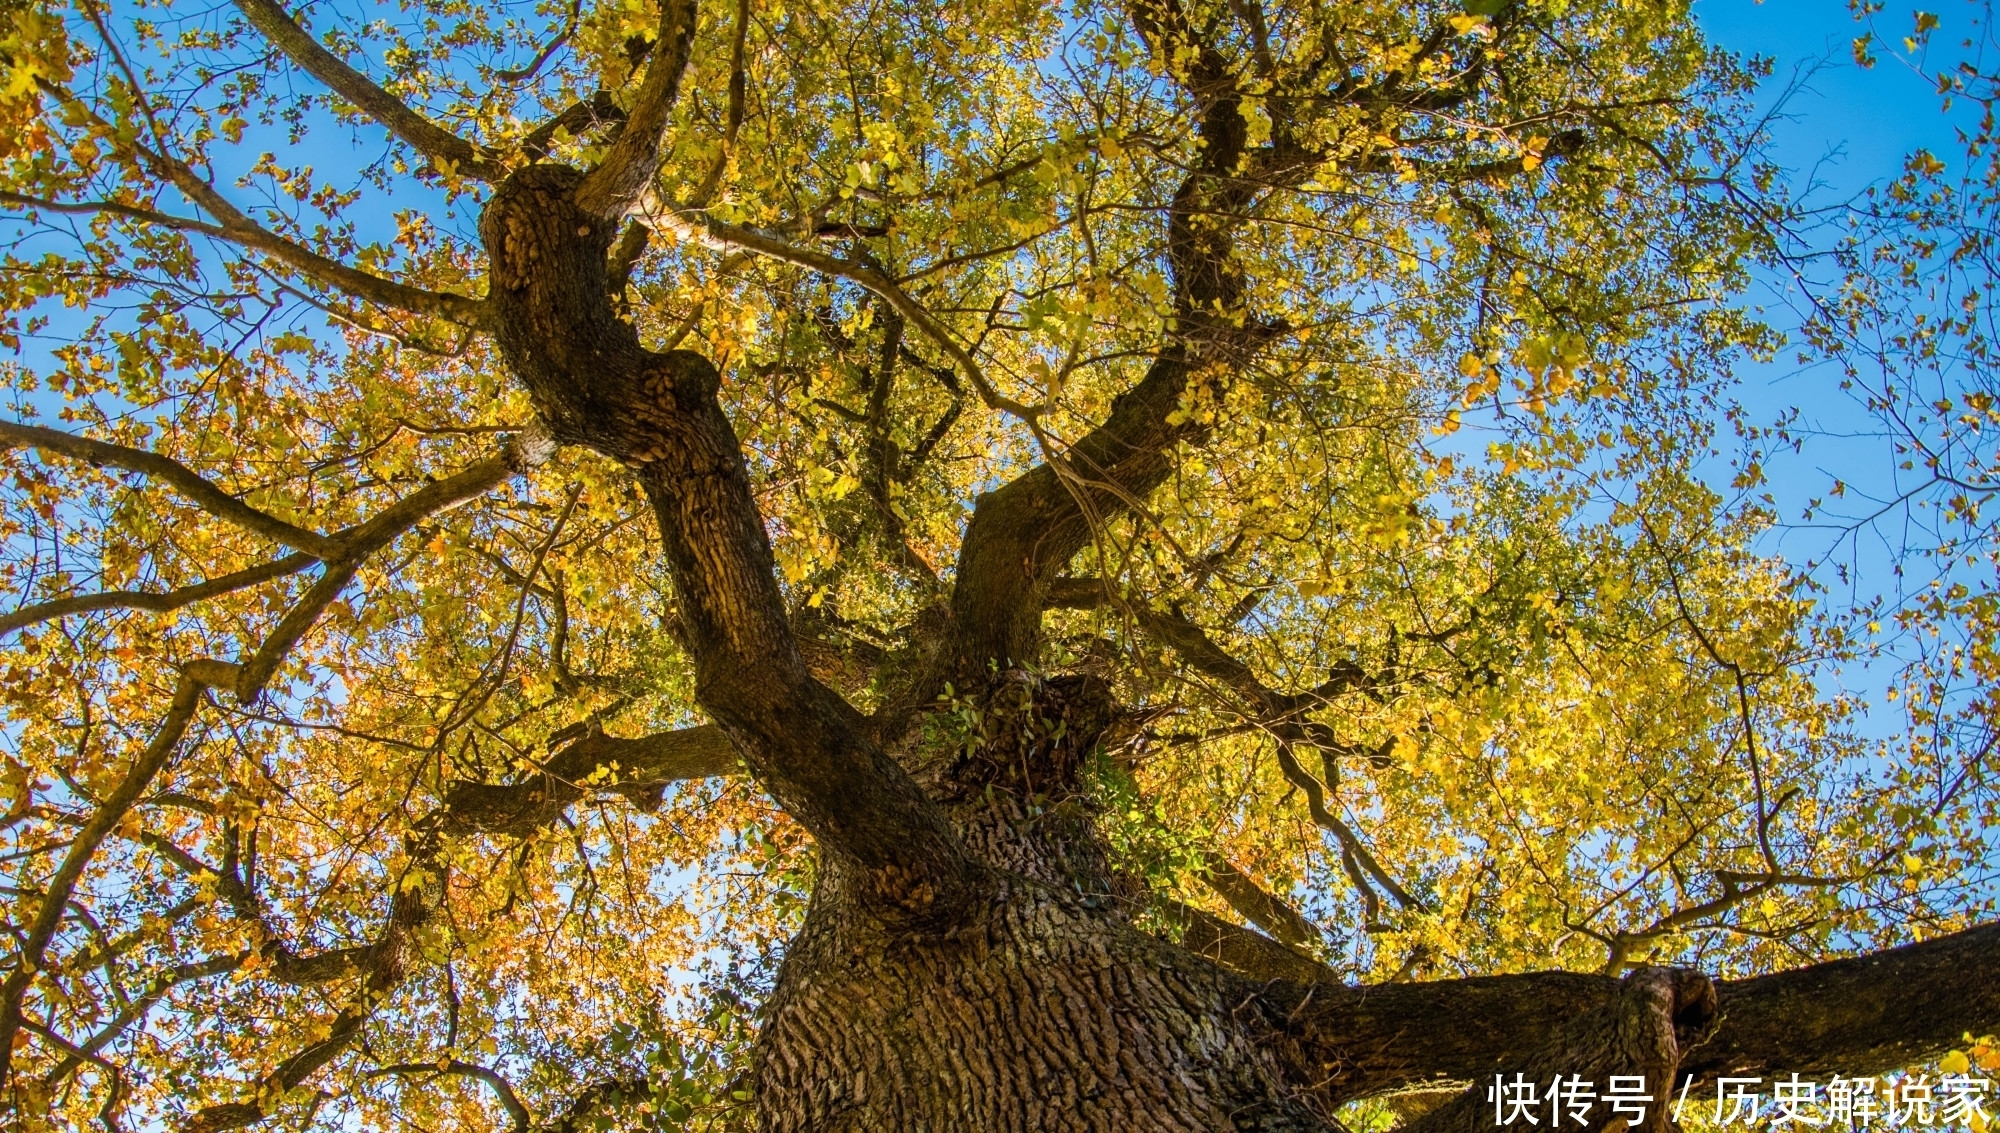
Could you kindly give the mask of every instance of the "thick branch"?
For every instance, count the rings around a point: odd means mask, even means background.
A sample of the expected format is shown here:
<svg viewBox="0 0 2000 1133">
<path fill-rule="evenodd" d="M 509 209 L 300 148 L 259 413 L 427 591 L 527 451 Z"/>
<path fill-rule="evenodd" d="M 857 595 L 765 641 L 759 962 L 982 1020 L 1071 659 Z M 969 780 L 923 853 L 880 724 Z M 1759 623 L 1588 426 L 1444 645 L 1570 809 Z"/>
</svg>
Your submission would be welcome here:
<svg viewBox="0 0 2000 1133">
<path fill-rule="evenodd" d="M 1035 659 L 1044 591 L 1055 574 L 1086 545 L 1095 526 L 1132 508 L 1164 480 L 1172 467 L 1171 448 L 1199 429 L 1190 419 L 1173 420 L 1193 374 L 1211 369 L 1224 373 L 1240 369 L 1270 333 L 1243 309 L 1243 280 L 1234 260 L 1234 229 L 1261 188 L 1303 178 L 1310 167 L 1304 159 L 1277 162 L 1260 178 L 1243 177 L 1238 167 L 1246 148 L 1245 120 L 1227 63 L 1212 47 L 1195 43 L 1174 5 L 1136 4 L 1135 17 L 1154 54 L 1175 71 L 1199 105 L 1200 162 L 1177 188 L 1168 216 L 1167 253 L 1174 281 L 1175 326 L 1140 384 L 1117 399 L 1108 418 L 1059 457 L 980 497 L 962 543 L 952 604 L 956 634 L 948 663 L 961 678 L 983 673 L 990 663 L 1015 664 Z"/>
<path fill-rule="evenodd" d="M 1295 948 L 1306 948 L 1320 939 L 1320 932 L 1293 908 L 1264 889 L 1220 855 L 1211 854 L 1201 878 L 1239 914 L 1283 944 Z"/>
<path fill-rule="evenodd" d="M 662 7 L 659 28 L 660 42 L 624 127 L 601 164 L 587 175 L 572 199 L 583 212 L 605 221 L 617 221 L 633 206 L 651 185 L 659 165 L 671 114 L 689 63 L 698 13 L 693 0 L 668 0 Z"/>
<path fill-rule="evenodd" d="M 838 860 L 838 875 L 859 882 L 858 898 L 883 914 L 935 924 L 957 917 L 984 891 L 986 873 L 966 851 L 947 815 L 879 745 L 867 720 L 811 674 L 794 633 L 740 441 L 717 396 L 721 376 L 713 363 L 692 351 L 648 351 L 616 310 L 609 289 L 608 255 L 615 231 L 577 206 L 575 171 L 541 164 L 511 176 L 482 217 L 480 228 L 494 266 L 495 331 L 503 354 L 558 439 L 588 446 L 634 468 L 654 510 L 679 609 L 682 642 L 694 661 L 697 702 L 730 737 L 758 782 Z"/>
<path fill-rule="evenodd" d="M 1623 1119 L 1638 1133 L 1669 1133 L 1669 1099 L 1684 1050 L 1708 1032 L 1716 1016 L 1716 992 L 1712 983 L 1699 973 L 1642 967 L 1620 982 L 1599 1006 L 1567 1020 L 1540 1045 L 1507 1058 L 1498 1072 L 1508 1081 L 1547 1082 L 1559 1075 L 1608 1085 L 1614 1076 L 1638 1077 L 1653 1100 L 1643 1108 L 1644 1121 L 1614 1112 L 1608 1102 L 1597 1102 L 1580 1115 L 1572 1111 L 1553 1118 L 1550 1123 L 1593 1133 Z M 1491 1133 L 1497 1121 L 1494 1101 L 1489 1098 L 1490 1081 L 1475 1083 L 1455 1098 L 1406 1126 L 1409 1133 Z"/>
<path fill-rule="evenodd" d="M 333 54 L 290 17 L 277 0 L 233 0 L 253 26 L 293 62 L 432 161 L 445 173 L 458 172 L 493 182 L 506 172 L 488 155 L 460 137 L 421 116 L 389 92 Z"/>
<path fill-rule="evenodd" d="M 1927 941 L 1867 955 L 1719 985 L 1722 1022 L 1714 1036 L 1689 1052 L 1681 1068 L 1701 1082 L 1723 1074 L 1787 1073 L 1865 1075 L 1911 1066 L 1962 1045 L 1963 1034 L 1984 1035 L 2000 1029 L 2000 924 L 1990 924 Z"/>
<path fill-rule="evenodd" d="M 696 666 L 698 701 L 727 732 L 761 785 L 822 844 L 861 867 L 864 901 L 886 913 L 934 924 L 948 923 L 969 910 L 985 878 L 945 813 L 873 739 L 867 722 L 845 700 L 810 675 L 785 614 L 766 535 L 750 491 L 741 452 L 710 386 L 693 410 L 705 443 L 728 442 L 727 450 L 689 453 L 691 466 L 674 458 L 640 468 L 641 481 L 654 504 Z"/>
<path fill-rule="evenodd" d="M 1303 984 L 1331 981 L 1337 985 L 1337 976 L 1331 970 L 1267 937 L 1229 923 L 1193 907 L 1170 902 L 1164 913 L 1182 929 L 1181 946 L 1188 951 L 1259 982 L 1283 980 Z"/>
<path fill-rule="evenodd" d="M 2000 924 L 1990 924 L 1917 944 L 1750 979 L 1716 982 L 1717 1022 L 1712 1034 L 1686 1043 L 1678 1069 L 1698 1086 L 1725 1074 L 1868 1075 L 1915 1065 L 1963 1044 L 1963 1034 L 1988 1034 L 2000 1026 Z M 1297 982 L 1265 989 L 1266 1007 L 1313 1066 L 1337 1066 L 1328 1088 L 1341 1099 L 1377 1095 L 1430 1080 L 1487 1081 L 1549 1045 L 1569 1021 L 1602 1008 L 1622 982 L 1599 974 L 1537 972 L 1456 980 L 1346 987 Z"/>
<path fill-rule="evenodd" d="M 593 789 L 622 794 L 646 809 L 658 805 L 664 788 L 673 782 L 732 774 L 740 768 L 740 757 L 721 728 L 711 724 L 631 738 L 594 734 L 565 746 L 546 763 L 540 773 L 521 783 L 507 785 L 455 782 L 445 796 L 442 822 L 445 832 L 457 834 L 480 832 L 520 837 L 546 824 Z"/>
</svg>

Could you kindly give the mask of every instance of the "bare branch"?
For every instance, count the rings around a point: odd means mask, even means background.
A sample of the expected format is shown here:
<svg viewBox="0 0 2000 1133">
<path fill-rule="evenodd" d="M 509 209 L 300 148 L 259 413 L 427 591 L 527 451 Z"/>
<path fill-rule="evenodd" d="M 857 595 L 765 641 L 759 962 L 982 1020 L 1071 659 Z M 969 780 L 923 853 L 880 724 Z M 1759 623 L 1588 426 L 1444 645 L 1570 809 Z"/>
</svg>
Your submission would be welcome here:
<svg viewBox="0 0 2000 1133">
<path fill-rule="evenodd" d="M 1281 693 L 1264 685 L 1248 665 L 1221 648 L 1199 626 L 1178 613 L 1157 610 L 1142 601 L 1127 606 L 1144 631 L 1174 649 L 1191 668 L 1237 694 L 1247 702 L 1245 713 L 1274 737 L 1280 770 L 1306 797 L 1309 812 L 1315 823 L 1333 835 L 1342 848 L 1343 865 L 1367 908 L 1369 923 L 1376 923 L 1378 902 L 1369 877 L 1403 908 L 1423 908 L 1423 904 L 1386 872 L 1353 829 L 1327 807 L 1326 785 L 1299 764 L 1292 749 L 1294 744 L 1324 744 L 1309 722 L 1300 720 L 1303 710 L 1319 702 L 1320 690 L 1302 695 Z"/>
<path fill-rule="evenodd" d="M 253 1094 L 260 1100 L 213 1105 L 193 1114 L 181 1126 L 185 1133 L 215 1133 L 254 1124 L 267 1116 L 262 1098 L 281 1095 L 296 1087 L 353 1043 L 376 1009 L 404 980 L 415 934 L 433 918 L 444 881 L 434 845 L 426 841 L 410 847 L 410 869 L 434 873 L 430 881 L 409 873 L 391 878 L 389 915 L 377 940 L 368 946 L 359 973 L 363 977 L 350 1005 L 341 1009 L 316 1040 L 297 1051 L 258 1080 Z"/>
<path fill-rule="evenodd" d="M 62 1081 L 87 1058 L 92 1057 L 145 1017 L 173 989 L 183 984 L 232 972 L 243 965 L 245 954 L 216 956 L 176 965 L 157 974 L 144 991 L 88 1039 L 77 1045 L 77 1052 L 69 1055 L 44 1078 L 45 1083 L 52 1086 Z"/>
<path fill-rule="evenodd" d="M 544 160 L 548 157 L 559 133 L 566 132 L 571 135 L 580 135 L 600 125 L 624 123 L 627 113 L 617 105 L 609 91 L 599 90 L 587 98 L 579 100 L 544 122 L 522 139 L 519 147 L 524 154 L 537 161 Z"/>
</svg>

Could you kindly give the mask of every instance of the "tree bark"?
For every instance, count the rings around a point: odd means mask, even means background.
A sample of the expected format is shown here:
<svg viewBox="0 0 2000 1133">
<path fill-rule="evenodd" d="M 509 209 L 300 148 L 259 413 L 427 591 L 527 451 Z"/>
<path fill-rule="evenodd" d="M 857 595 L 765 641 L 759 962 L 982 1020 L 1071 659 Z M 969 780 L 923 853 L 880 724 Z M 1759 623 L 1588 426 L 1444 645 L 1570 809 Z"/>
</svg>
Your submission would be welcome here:
<svg viewBox="0 0 2000 1133">
<path fill-rule="evenodd" d="M 581 794 L 575 780 L 625 754 L 652 789 L 674 777 L 727 770 L 738 752 L 752 774 L 819 842 L 822 866 L 805 927 L 787 953 L 757 1046 L 754 1073 L 761 1127 L 771 1132 L 1212 1129 L 1327 1130 L 1340 1102 L 1404 1087 L 1515 1071 L 1672 1077 L 1683 1060 L 1702 1076 L 1743 1068 L 1866 1070 L 1928 1053 L 2000 1019 L 1992 993 L 1950 996 L 1950 973 L 1984 973 L 1996 988 L 1994 930 L 1717 989 L 1699 974 L 1642 972 L 1625 981 L 1562 972 L 1351 989 L 1285 945 L 1201 914 L 1182 918 L 1189 949 L 1140 933 L 1130 918 L 1141 895 L 1111 875 L 1077 771 L 1116 710 L 1104 683 L 1084 676 L 1042 680 L 1011 669 L 962 690 L 979 701 L 981 730 L 962 737 L 920 727 L 882 731 L 811 675 L 788 620 L 741 450 L 717 399 L 717 371 L 696 353 L 646 351 L 613 306 L 607 260 L 615 229 L 574 201 L 583 175 L 548 164 L 519 171 L 501 185 L 481 222 L 492 262 L 491 327 L 557 440 L 588 446 L 633 466 L 654 506 L 697 675 L 697 697 L 718 730 L 638 741 L 586 740 L 559 754 L 540 783 L 455 789 L 446 821 L 455 828 L 505 830 L 542 821 Z M 1082 539 L 1084 510 L 1048 465 L 983 500 L 960 559 L 954 660 L 1031 655 L 1044 590 Z M 1175 432 L 1164 422 L 1187 363 L 1170 350 L 1086 448 L 1094 472 L 1141 492 L 1163 469 Z M 1490 1122 L 1474 1088 L 1420 1121 L 1443 1133 Z M 1241 893 L 1237 900 L 1301 943 L 1310 935 Z M 1894 981 L 1907 974 L 1932 990 L 1906 1001 Z"/>
</svg>

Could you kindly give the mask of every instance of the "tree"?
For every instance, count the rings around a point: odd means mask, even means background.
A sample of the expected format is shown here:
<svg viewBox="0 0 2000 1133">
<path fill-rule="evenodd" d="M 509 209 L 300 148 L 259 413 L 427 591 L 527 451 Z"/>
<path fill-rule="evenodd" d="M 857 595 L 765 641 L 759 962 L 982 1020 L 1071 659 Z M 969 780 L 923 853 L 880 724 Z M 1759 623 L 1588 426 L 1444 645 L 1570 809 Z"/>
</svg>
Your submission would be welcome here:
<svg viewBox="0 0 2000 1133">
<path fill-rule="evenodd" d="M 1734 297 L 1777 254 L 1754 90 L 1767 69 L 1707 48 L 1682 4 L 1642 2 L 978 4 L 619 4 L 192 7 L 8 5 L 4 123 L 8 380 L 4 698 L 10 954 L 0 997 L 0 1082 L 24 1126 L 151 1121 L 207 1132 L 266 1122 L 801 1130 L 1334 1129 L 1339 1106 L 1387 1097 L 1420 1133 L 1486 1126 L 1492 1074 L 1642 1074 L 1658 1089 L 1738 1073 L 1875 1073 L 1946 1055 L 2000 1020 L 1995 926 L 1980 925 L 1985 751 L 1871 747 L 1826 674 L 1867 647 L 1799 573 L 1751 546 L 1773 517 L 1750 467 L 1725 494 L 1703 472 L 1731 437 L 1730 364 L 1779 342 Z"/>
</svg>

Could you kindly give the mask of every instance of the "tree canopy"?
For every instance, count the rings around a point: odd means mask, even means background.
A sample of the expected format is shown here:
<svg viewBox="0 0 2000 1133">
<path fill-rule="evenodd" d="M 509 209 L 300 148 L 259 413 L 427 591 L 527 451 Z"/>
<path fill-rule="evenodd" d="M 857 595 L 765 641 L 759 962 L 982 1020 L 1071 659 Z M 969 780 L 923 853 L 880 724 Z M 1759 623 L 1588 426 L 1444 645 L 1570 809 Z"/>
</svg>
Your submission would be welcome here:
<svg viewBox="0 0 2000 1133">
<path fill-rule="evenodd" d="M 1938 937 L 1988 967 L 1996 647 L 1992 357 L 1993 90 L 1973 54 L 1933 70 L 1968 143 L 1836 206 L 1810 199 L 1767 155 L 1772 65 L 1712 48 L 1680 0 L 1132 0 L 1128 4 L 802 0 L 320 4 L 0 3 L 0 337 L 8 348 L 0 505 L 0 792 L 7 905 L 0 1082 L 23 1127 L 749 1128 L 765 1099 L 751 1065 L 790 941 L 836 888 L 921 938 L 989 899 L 997 859 L 955 807 L 1004 794 L 1008 831 L 1093 829 L 1113 883 L 1064 896 L 1233 970 L 1276 981 L 1415 986 L 1553 969 L 1610 976 L 1661 964 L 1735 980 Z M 1835 366 L 1902 467 L 1894 491 L 1856 505 L 1837 481 L 1814 506 L 1852 553 L 1803 564 L 1773 554 L 1766 463 L 1807 431 L 1739 404 L 1738 368 L 1799 353 Z M 1715 1053 L 1784 1070 L 1933 1058 L 1999 1019 L 1974 995 L 1915 1032 Z M 1341 1080 L 1331 1106 L 1503 1056 L 1421 1054 Z M 1789 326 L 1747 297 L 1770 278 L 1791 283 L 1804 315 Z M 1856 665 L 1887 674 L 1896 700 L 1867 704 L 1844 680 Z M 1856 55 L 1906 49 L 1865 23 Z"/>
</svg>

